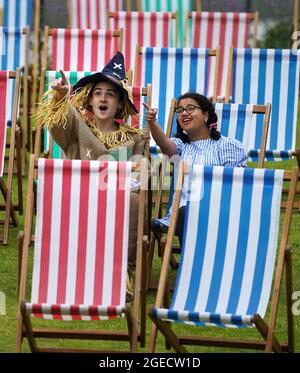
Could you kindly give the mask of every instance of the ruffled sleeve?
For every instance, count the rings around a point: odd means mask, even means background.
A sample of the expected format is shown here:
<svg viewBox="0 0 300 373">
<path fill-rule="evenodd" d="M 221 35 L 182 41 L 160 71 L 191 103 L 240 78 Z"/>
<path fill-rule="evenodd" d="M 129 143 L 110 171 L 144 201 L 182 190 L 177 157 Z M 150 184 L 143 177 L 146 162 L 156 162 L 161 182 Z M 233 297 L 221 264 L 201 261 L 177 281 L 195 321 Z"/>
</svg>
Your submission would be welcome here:
<svg viewBox="0 0 300 373">
<path fill-rule="evenodd" d="M 235 139 L 231 138 L 224 137 L 222 136 L 220 140 L 218 150 L 220 162 L 221 165 L 227 167 L 245 167 L 247 164 L 248 157 L 246 152 L 241 142 Z"/>
</svg>

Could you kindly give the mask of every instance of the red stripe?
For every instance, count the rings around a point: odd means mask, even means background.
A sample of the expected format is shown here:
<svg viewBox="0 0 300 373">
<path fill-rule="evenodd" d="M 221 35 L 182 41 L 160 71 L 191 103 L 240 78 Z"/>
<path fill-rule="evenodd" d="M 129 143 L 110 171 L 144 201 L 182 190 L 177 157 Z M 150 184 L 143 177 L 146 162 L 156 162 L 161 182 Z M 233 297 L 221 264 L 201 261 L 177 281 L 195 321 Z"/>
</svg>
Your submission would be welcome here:
<svg viewBox="0 0 300 373">
<path fill-rule="evenodd" d="M 97 68 L 98 50 L 98 42 L 99 34 L 97 30 L 92 30 L 92 37 L 91 56 L 91 71 L 95 71 L 99 70 Z"/>
<path fill-rule="evenodd" d="M 90 161 L 81 161 L 81 168 L 80 191 L 79 220 L 78 232 L 77 263 L 76 285 L 75 300 L 75 304 L 82 304 L 84 300 L 85 273 L 86 269 L 87 234 L 88 216 L 89 185 L 90 165 Z"/>
<path fill-rule="evenodd" d="M 213 12 L 209 12 L 208 17 L 208 26 L 207 35 L 206 48 L 212 48 L 212 40 L 213 30 L 214 20 L 214 16 Z"/>
<path fill-rule="evenodd" d="M 97 1 L 96 2 L 96 28 L 99 29 L 101 28 L 100 23 L 100 14 L 99 3 L 101 2 Z"/>
<path fill-rule="evenodd" d="M 83 66 L 84 66 L 84 50 L 85 34 L 84 30 L 78 30 L 78 58 L 77 70 L 82 71 L 84 71 L 85 70 Z"/>
<path fill-rule="evenodd" d="M 53 319 L 56 320 L 63 320 L 63 318 L 61 314 L 61 312 L 60 305 L 54 304 L 56 305 L 51 305 L 51 314 L 53 315 Z"/>
<path fill-rule="evenodd" d="M 117 307 L 113 307 L 109 306 L 107 309 L 107 315 L 111 317 L 115 316 L 117 315 L 116 308 Z"/>
<path fill-rule="evenodd" d="M 116 196 L 117 206 L 115 214 L 115 223 L 114 246 L 114 255 L 113 278 L 113 282 L 112 305 L 120 305 L 120 300 L 122 267 L 123 251 L 123 240 L 124 218 L 124 212 L 125 208 L 124 204 L 125 194 L 126 167 L 126 165 L 124 162 L 118 162 L 117 169 L 117 181 Z"/>
<path fill-rule="evenodd" d="M 87 14 L 87 27 L 84 27 L 89 29 L 93 28 L 91 26 L 91 16 L 90 18 L 91 7 L 90 0 L 87 0 L 87 6 L 86 10 Z"/>
<path fill-rule="evenodd" d="M 144 26 L 143 28 L 144 22 L 144 14 L 143 12 L 139 12 L 138 15 L 138 47 L 142 47 L 144 44 Z M 138 76 L 140 75 L 140 71 L 138 71 Z M 140 78 L 138 77 L 138 79 L 142 79 Z M 135 64 L 135 61 L 134 62 Z"/>
<path fill-rule="evenodd" d="M 52 209 L 53 183 L 53 170 L 54 162 L 51 158 L 45 161 L 44 172 L 44 180 L 43 201 L 42 232 L 41 253 L 39 293 L 38 298 L 38 303 L 47 303 L 47 297 L 48 285 L 50 248 L 51 238 Z"/>
<path fill-rule="evenodd" d="M 57 37 L 58 39 L 57 33 L 57 29 L 52 29 L 52 67 L 51 65 L 52 70 L 57 70 L 57 41 L 58 43 Z"/>
<path fill-rule="evenodd" d="M 41 304 L 32 304 L 32 315 L 33 313 L 35 317 L 43 317 L 42 307 Z"/>
<path fill-rule="evenodd" d="M 61 203 L 61 221 L 60 238 L 59 261 L 58 275 L 57 292 L 57 303 L 65 303 L 67 278 L 68 255 L 69 239 L 70 217 L 70 206 L 71 186 L 72 164 L 70 160 L 65 160 L 63 163 L 62 190 Z"/>
<path fill-rule="evenodd" d="M 225 12 L 223 12 L 221 13 L 220 24 L 220 31 L 219 36 L 220 34 L 220 44 L 219 42 L 220 48 L 220 52 L 219 69 L 218 74 L 219 78 L 218 89 L 218 95 L 221 95 L 221 89 L 223 73 L 224 60 L 225 44 L 225 34 L 226 30 L 227 16 Z"/>
<path fill-rule="evenodd" d="M 70 71 L 70 59 L 71 41 L 71 29 L 67 29 L 63 32 L 65 32 L 64 43 L 64 66 L 62 67 L 58 66 L 58 68 L 62 68 L 67 71 Z"/>
<path fill-rule="evenodd" d="M 80 320 L 82 319 L 79 311 L 79 306 L 77 305 L 74 305 L 70 306 L 70 315 L 72 316 L 72 320 Z"/>
<path fill-rule="evenodd" d="M 150 42 L 150 46 L 153 47 L 156 45 L 156 14 L 155 12 L 151 12 L 150 18 L 151 20 L 151 29 Z"/>
<path fill-rule="evenodd" d="M 171 18 L 169 17 L 169 13 L 164 13 L 163 16 L 163 47 L 168 47 L 169 42 L 170 26 L 170 22 Z"/>
<path fill-rule="evenodd" d="M 77 23 L 76 28 L 82 28 L 81 21 L 81 10 L 80 3 L 81 5 L 81 0 L 77 0 Z"/>
<path fill-rule="evenodd" d="M 137 81 L 135 82 L 134 83 L 139 86 L 143 85 L 142 84 L 142 75 L 143 63 L 142 54 L 140 53 L 138 53 L 137 62 Z"/>
<path fill-rule="evenodd" d="M 131 65 L 131 34 L 132 30 L 131 29 L 132 21 L 131 16 L 131 12 L 126 12 L 125 19 L 125 39 L 126 51 L 125 60 L 126 70 L 129 70 Z"/>
<path fill-rule="evenodd" d="M 139 110 L 141 101 L 141 90 L 139 86 L 134 86 L 132 89 L 133 99 L 135 107 Z M 139 115 L 132 115 L 131 118 L 131 126 L 137 128 L 139 128 Z"/>
<path fill-rule="evenodd" d="M 251 19 L 251 14 L 249 13 L 247 13 L 246 18 L 245 37 L 244 35 L 244 46 L 246 49 L 249 45 L 248 44 L 249 31 Z"/>
<path fill-rule="evenodd" d="M 94 304 L 102 304 L 103 288 L 103 275 L 104 263 L 105 241 L 106 216 L 107 202 L 107 169 L 108 165 L 106 161 L 105 163 L 100 163 L 99 171 L 98 194 L 98 204 L 97 209 L 98 213 L 97 218 L 97 225 L 96 248 L 95 264 L 94 293 Z"/>
<path fill-rule="evenodd" d="M 6 101 L 7 83 L 8 81 L 7 76 L 7 72 L 5 71 L 0 71 L 0 102 L 1 106 L 0 111 L 0 129 L 1 127 L 0 134 L 0 176 L 2 176 L 3 172 L 4 157 L 5 145 L 6 123 Z"/>
<path fill-rule="evenodd" d="M 194 43 L 191 45 L 195 48 L 199 48 L 200 46 L 200 41 L 201 17 L 202 13 L 200 12 L 196 12 L 195 19 L 194 39 Z"/>
<path fill-rule="evenodd" d="M 111 53 L 112 47 L 112 31 L 110 30 L 106 30 L 105 37 L 105 64 L 107 64 L 112 57 Z"/>
<path fill-rule="evenodd" d="M 232 40 L 232 44 L 234 48 L 237 48 L 238 33 L 239 29 L 239 15 L 238 13 L 234 13 L 233 20 L 233 29 Z"/>
</svg>

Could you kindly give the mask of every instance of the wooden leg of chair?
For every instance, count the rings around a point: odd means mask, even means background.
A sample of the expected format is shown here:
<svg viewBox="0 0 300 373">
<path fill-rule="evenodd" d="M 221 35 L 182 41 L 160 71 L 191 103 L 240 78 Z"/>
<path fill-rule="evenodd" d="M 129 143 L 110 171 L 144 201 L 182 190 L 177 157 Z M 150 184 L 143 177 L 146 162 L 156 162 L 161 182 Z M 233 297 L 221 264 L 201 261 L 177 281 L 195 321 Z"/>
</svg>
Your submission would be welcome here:
<svg viewBox="0 0 300 373">
<path fill-rule="evenodd" d="M 21 137 L 20 130 L 18 127 L 16 130 L 16 153 L 17 173 L 17 177 L 18 197 L 18 207 L 19 215 L 23 215 L 23 199 L 22 180 L 22 169 L 21 150 L 20 152 L 21 144 Z"/>
<path fill-rule="evenodd" d="M 19 234 L 18 241 L 19 239 L 19 255 L 18 272 L 18 293 L 19 291 L 20 283 L 21 267 L 22 257 L 23 249 L 24 235 L 24 231 L 20 231 Z"/>
<path fill-rule="evenodd" d="M 28 341 L 31 351 L 31 352 L 35 352 L 37 351 L 37 347 L 36 342 L 35 340 L 32 326 L 31 321 L 26 312 L 25 303 L 26 302 L 22 301 L 21 306 L 21 313 L 23 321 L 25 327 L 25 331 Z"/>
<path fill-rule="evenodd" d="M 295 347 L 294 324 L 294 320 L 292 310 L 292 294 L 293 290 L 292 267 L 292 250 L 290 246 L 289 245 L 286 249 L 285 253 L 286 273 L 286 291 L 287 307 L 287 311 L 288 333 L 288 340 L 289 352 L 292 352 L 291 353 L 295 351 Z"/>
<path fill-rule="evenodd" d="M 255 315 L 253 319 L 253 322 L 256 326 L 258 330 L 264 339 L 266 340 L 268 335 L 268 327 L 266 323 L 264 321 L 259 315 Z M 270 347 L 266 345 L 265 352 L 271 352 L 272 352 L 272 348 L 275 352 L 282 352 L 282 350 L 280 344 L 274 335 L 273 334 L 272 342 L 271 351 L 270 351 Z"/>
<path fill-rule="evenodd" d="M 147 248 L 148 238 L 146 235 L 143 240 L 143 247 L 142 262 L 141 291 L 141 322 L 140 341 L 141 347 L 145 347 L 146 337 L 146 317 L 147 305 L 146 300 L 147 290 L 146 286 L 147 280 Z"/>
</svg>

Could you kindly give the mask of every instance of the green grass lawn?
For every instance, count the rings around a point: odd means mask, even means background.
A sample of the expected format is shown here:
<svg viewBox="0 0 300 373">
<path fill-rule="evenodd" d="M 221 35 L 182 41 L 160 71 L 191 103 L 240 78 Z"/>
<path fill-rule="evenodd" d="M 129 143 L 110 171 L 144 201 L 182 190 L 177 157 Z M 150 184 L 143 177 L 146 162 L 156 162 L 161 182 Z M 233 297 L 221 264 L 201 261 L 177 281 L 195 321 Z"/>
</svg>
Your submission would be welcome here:
<svg viewBox="0 0 300 373">
<path fill-rule="evenodd" d="M 23 226 L 23 217 L 20 216 L 19 227 L 10 229 L 9 244 L 6 246 L 0 245 L 0 292 L 4 292 L 6 299 L 6 314 L 0 317 L 0 352 L 15 352 L 15 347 L 16 325 L 18 297 L 18 232 Z M 293 248 L 293 267 L 294 291 L 300 291 L 300 242 L 299 238 L 300 232 L 300 216 L 299 212 L 294 212 L 290 236 L 290 243 Z M 251 329 L 239 330 L 232 330 L 212 328 L 192 328 L 188 326 L 179 325 L 175 325 L 176 331 L 199 334 L 200 332 L 207 336 L 231 337 L 246 338 L 254 338 L 258 335 L 256 331 Z M 285 285 L 282 290 L 279 314 L 276 330 L 276 335 L 282 340 L 286 338 L 287 325 L 285 315 Z M 101 327 L 119 330 L 126 327 L 125 319 L 120 319 L 107 322 L 80 322 L 80 326 L 91 329 Z M 89 348 L 95 348 L 103 346 L 103 342 L 72 341 L 71 344 L 74 348 L 83 346 Z M 272 167 L 288 169 L 292 168 L 296 164 L 295 160 L 285 162 L 277 162 L 267 163 L 265 167 Z M 300 353 L 300 316 L 295 316 L 296 351 Z M 188 347 L 190 351 L 207 352 L 227 352 L 228 350 L 223 348 L 221 349 L 200 347 Z M 153 278 L 158 278 L 160 269 L 160 262 L 159 258 L 155 258 L 153 273 Z M 159 334 L 156 352 L 166 352 L 164 340 Z M 122 342 L 105 343 L 106 348 L 122 350 Z M 49 346 L 65 346 L 65 341 L 57 340 L 47 341 Z M 155 293 L 151 291 L 147 298 L 148 305 L 155 303 Z M 147 317 L 147 334 L 146 347 L 149 341 L 151 326 L 151 321 Z M 79 322 L 64 322 L 72 328 L 76 328 Z M 27 340 L 23 345 L 23 351 L 29 351 Z M 24 177 L 24 202 L 26 195 L 26 177 Z M 297 144 L 300 145 L 300 127 L 298 130 Z M 61 322 L 55 322 L 49 321 L 49 325 L 61 325 Z M 140 348 L 140 352 L 146 352 L 147 348 Z M 36 320 L 36 325 L 41 324 L 40 320 Z M 124 348 L 127 348 L 127 344 L 124 344 Z"/>
</svg>

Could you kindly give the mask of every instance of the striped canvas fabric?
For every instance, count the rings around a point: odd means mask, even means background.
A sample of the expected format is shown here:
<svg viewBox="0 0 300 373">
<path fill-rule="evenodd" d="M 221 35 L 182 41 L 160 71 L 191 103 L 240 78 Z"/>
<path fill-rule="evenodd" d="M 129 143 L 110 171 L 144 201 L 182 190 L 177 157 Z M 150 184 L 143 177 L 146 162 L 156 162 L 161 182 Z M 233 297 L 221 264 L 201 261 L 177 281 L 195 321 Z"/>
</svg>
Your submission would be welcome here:
<svg viewBox="0 0 300 373">
<path fill-rule="evenodd" d="M 25 52 L 28 41 L 28 35 L 23 34 L 23 28 L 15 27 L 0 27 L 1 50 L 0 63 L 0 70 L 9 70 L 14 71 L 18 68 L 25 68 L 26 57 Z M 7 114 L 8 125 L 11 125 L 13 107 L 15 82 L 14 79 L 8 87 L 7 95 L 9 98 L 8 105 L 10 105 L 8 109 Z"/>
<path fill-rule="evenodd" d="M 257 313 L 262 317 L 265 315 L 269 300 L 276 256 L 283 177 L 283 170 L 213 167 L 197 165 L 192 169 L 190 181 L 190 200 L 187 205 L 184 225 L 183 244 L 180 265 L 170 309 L 155 309 L 156 318 L 178 321 L 199 325 L 209 325 L 233 327 L 252 326 L 251 317 Z"/>
<path fill-rule="evenodd" d="M 35 235 L 34 262 L 32 283 L 31 302 L 26 305 L 27 310 L 38 317 L 69 320 L 79 319 L 84 320 L 110 318 L 122 314 L 125 306 L 128 236 L 130 197 L 131 162 L 111 162 L 68 160 L 39 159 L 38 170 L 37 211 Z"/>
<path fill-rule="evenodd" d="M 295 147 L 298 103 L 300 51 L 294 50 L 266 49 L 233 49 L 232 102 L 248 104 L 253 103 L 261 104 L 270 103 L 272 107 L 266 153 L 268 160 L 288 159 Z M 250 152 L 252 156 L 257 156 L 257 148 Z M 261 127 L 261 122 L 262 118 L 257 117 L 258 127 Z"/>
<path fill-rule="evenodd" d="M 12 80 L 9 79 L 8 75 L 8 71 L 0 71 L 0 103 L 1 107 L 0 112 L 0 177 L 4 176 L 3 175 L 4 161 L 6 141 L 7 115 L 8 113 L 11 114 L 12 110 L 9 98 L 7 92 L 10 86 L 12 86 Z"/>
<path fill-rule="evenodd" d="M 186 47 L 201 48 L 213 48 L 220 47 L 219 76 L 218 92 L 217 93 L 219 97 L 225 97 L 226 89 L 227 75 L 229 63 L 230 47 L 239 48 L 246 48 L 250 46 L 248 41 L 250 32 L 253 34 L 253 28 L 251 29 L 253 22 L 253 13 L 225 12 L 191 12 L 186 29 L 187 35 Z M 213 75 L 214 68 L 210 70 Z M 213 60 L 211 64 L 215 64 Z"/>
<path fill-rule="evenodd" d="M 2 25 L 4 26 L 19 27 L 21 28 L 27 26 L 32 26 L 33 12 L 33 0 L 0 0 L 0 6 L 3 10 L 3 14 Z"/>
<path fill-rule="evenodd" d="M 51 66 L 52 71 L 62 69 L 68 71 L 76 70 L 83 71 L 101 71 L 106 64 L 116 54 L 119 49 L 120 38 L 113 35 L 112 31 L 108 30 L 57 29 L 51 29 L 52 34 L 51 57 L 52 61 Z"/>
<path fill-rule="evenodd" d="M 118 11 L 123 9 L 122 6 L 123 0 L 69 0 L 69 20 L 71 28 L 84 29 L 103 29 L 107 28 L 106 21 L 106 11 Z"/>
<path fill-rule="evenodd" d="M 109 22 L 109 29 L 123 29 L 123 36 L 124 40 L 123 47 L 124 57 L 125 55 L 126 70 L 134 69 L 136 51 L 136 47 L 148 46 L 149 47 L 175 47 L 176 34 L 176 26 L 175 13 L 163 12 L 115 12 L 110 13 Z"/>
<path fill-rule="evenodd" d="M 192 0 L 139 0 L 140 4 L 140 11 L 158 11 L 178 12 L 178 47 L 183 47 L 184 31 L 184 16 L 187 11 L 195 10 L 199 10 L 199 0 L 194 1 Z M 195 3 L 196 9 L 194 7 L 193 7 Z"/>
<path fill-rule="evenodd" d="M 132 88 L 132 95 L 134 103 L 140 114 L 135 116 L 130 117 L 127 124 L 138 128 L 142 128 L 143 116 L 143 107 L 142 103 L 145 101 L 142 95 L 142 87 L 134 86 Z M 66 77 L 70 85 L 70 90 L 75 85 L 78 80 L 86 76 L 93 74 L 95 72 L 87 71 L 64 71 Z M 47 91 L 51 88 L 51 84 L 53 80 L 61 78 L 60 71 L 53 71 L 47 70 L 45 78 L 45 91 Z M 53 145 L 53 158 L 64 158 L 63 151 L 54 140 Z M 48 131 L 44 131 L 44 150 L 46 153 L 49 149 L 49 135 Z"/>
<path fill-rule="evenodd" d="M 254 148 L 256 149 L 260 149 L 262 136 L 262 128 L 256 128 L 256 114 L 253 114 L 253 105 L 249 104 L 248 105 L 242 104 L 231 104 L 215 103 L 215 111 L 218 117 L 218 129 L 223 136 L 234 138 L 240 141 L 243 145 L 246 150 L 250 153 L 250 150 Z"/>
<path fill-rule="evenodd" d="M 182 48 L 141 48 L 141 67 L 137 66 L 139 85 L 145 86 L 152 83 L 152 107 L 158 108 L 158 122 L 166 133 L 170 101 L 173 98 L 177 98 L 179 95 L 191 90 L 195 91 L 209 97 L 213 97 L 214 83 L 209 77 L 208 67 L 210 58 L 208 49 Z M 149 145 L 152 147 L 156 145 L 152 139 Z M 177 127 L 173 126 L 174 130 Z"/>
</svg>

